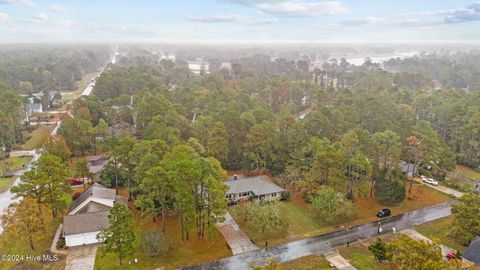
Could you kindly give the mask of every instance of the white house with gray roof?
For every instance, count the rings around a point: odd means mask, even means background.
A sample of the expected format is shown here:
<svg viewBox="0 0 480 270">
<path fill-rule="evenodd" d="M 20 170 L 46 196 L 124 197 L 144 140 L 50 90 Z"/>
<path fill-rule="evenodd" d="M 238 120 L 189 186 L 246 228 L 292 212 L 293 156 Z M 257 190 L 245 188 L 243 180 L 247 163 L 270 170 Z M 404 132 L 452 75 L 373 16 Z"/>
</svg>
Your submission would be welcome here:
<svg viewBox="0 0 480 270">
<path fill-rule="evenodd" d="M 103 229 L 109 226 L 108 215 L 110 210 L 114 205 L 116 203 L 126 204 L 126 200 L 124 197 L 116 195 L 116 190 L 107 188 L 95 182 L 91 187 L 86 190 L 76 199 L 72 203 L 67 214 L 63 219 L 63 236 L 68 247 L 91 244 L 100 242 L 96 238 L 97 234 Z"/>
<path fill-rule="evenodd" d="M 280 200 L 282 192 L 286 191 L 274 183 L 266 176 L 245 177 L 239 176 L 232 176 L 224 183 L 229 187 L 225 194 L 230 203 L 236 203 L 242 201 L 248 200 L 250 198 L 266 201 Z"/>
</svg>

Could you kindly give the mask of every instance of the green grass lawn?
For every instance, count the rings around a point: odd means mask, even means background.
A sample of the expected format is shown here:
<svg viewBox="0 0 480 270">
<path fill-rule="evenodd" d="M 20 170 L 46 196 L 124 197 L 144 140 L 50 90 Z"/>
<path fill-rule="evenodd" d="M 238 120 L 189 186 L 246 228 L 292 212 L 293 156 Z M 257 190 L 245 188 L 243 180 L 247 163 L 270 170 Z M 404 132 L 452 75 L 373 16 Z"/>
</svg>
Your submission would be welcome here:
<svg viewBox="0 0 480 270">
<path fill-rule="evenodd" d="M 132 265 L 125 264 L 119 267 L 117 256 L 113 254 L 103 254 L 103 248 L 99 247 L 95 262 L 95 269 L 101 270 L 108 269 L 178 269 L 184 266 L 199 264 L 203 262 L 213 261 L 225 257 L 231 256 L 232 254 L 225 241 L 222 235 L 215 228 L 212 234 L 203 238 L 197 238 L 192 230 L 189 240 L 182 241 L 181 238 L 179 219 L 175 216 L 168 217 L 166 220 L 166 236 L 172 241 L 173 249 L 167 256 L 150 257 L 139 249 L 141 232 L 147 229 L 161 230 L 160 221 L 153 223 L 151 217 L 141 217 L 138 212 L 134 211 L 136 222 L 135 230 L 136 236 L 136 244 L 135 242 L 136 251 L 130 262 L 134 258 L 138 258 L 138 264 Z"/>
<path fill-rule="evenodd" d="M 465 177 L 475 180 L 480 180 L 480 172 L 474 170 L 468 167 L 460 165 L 457 165 L 455 171 L 456 172 Z"/>
<path fill-rule="evenodd" d="M 359 270 L 385 270 L 396 269 L 392 263 L 387 261 L 383 262 L 378 262 L 373 255 L 368 249 L 368 246 L 372 244 L 376 241 L 376 238 L 357 242 L 352 244 L 348 247 L 345 246 L 338 249 L 339 253 L 356 268 Z M 381 237 L 385 242 L 391 241 L 395 236 L 391 234 L 388 234 Z"/>
<path fill-rule="evenodd" d="M 40 147 L 47 141 L 50 136 L 51 131 L 55 128 L 52 124 L 51 126 L 40 126 L 34 130 L 32 132 L 25 135 L 28 139 L 22 147 L 23 150 L 31 150 L 36 149 Z"/>
<path fill-rule="evenodd" d="M 0 160 L 0 173 L 6 173 L 9 171 L 15 171 L 20 169 L 29 162 L 33 158 L 31 157 L 10 157 L 4 160 Z"/>
<path fill-rule="evenodd" d="M 420 225 L 415 226 L 414 229 L 423 235 L 430 239 L 434 238 L 440 241 L 440 243 L 451 248 L 458 250 L 462 252 L 467 248 L 458 241 L 452 237 L 448 234 L 453 218 L 452 216 L 444 218 L 440 219 L 427 223 Z"/>
<path fill-rule="evenodd" d="M 287 262 L 281 264 L 281 270 L 328 270 L 332 269 L 330 266 L 329 262 L 322 256 L 318 255 L 311 255 L 304 257 L 300 258 Z"/>
<path fill-rule="evenodd" d="M 16 176 L 12 176 L 14 177 L 5 178 L 1 178 L 0 176 L 0 193 L 4 192 L 9 189 L 11 185 L 12 185 L 16 178 Z"/>
</svg>

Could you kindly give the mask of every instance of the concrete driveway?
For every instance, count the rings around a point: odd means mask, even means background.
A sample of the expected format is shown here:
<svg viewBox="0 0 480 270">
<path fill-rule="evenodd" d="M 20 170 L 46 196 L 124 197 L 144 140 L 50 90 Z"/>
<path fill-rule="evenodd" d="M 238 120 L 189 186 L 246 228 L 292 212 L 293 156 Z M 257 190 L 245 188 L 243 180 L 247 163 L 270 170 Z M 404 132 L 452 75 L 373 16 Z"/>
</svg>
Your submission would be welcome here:
<svg viewBox="0 0 480 270">
<path fill-rule="evenodd" d="M 236 223 L 232 216 L 228 212 L 225 216 L 225 222 L 217 224 L 217 226 L 227 242 L 228 245 L 232 251 L 233 255 L 235 255 L 259 249 L 243 231 L 239 227 Z"/>
<path fill-rule="evenodd" d="M 93 270 L 94 266 L 96 253 L 99 245 L 94 244 L 90 245 L 83 246 L 73 247 L 69 249 L 66 261 L 66 265 L 65 270 Z"/>
<path fill-rule="evenodd" d="M 439 184 L 440 185 L 435 186 L 423 183 L 426 186 L 436 190 L 444 193 L 448 195 L 452 195 L 458 198 L 462 197 L 464 194 L 464 193 L 453 189 Z"/>
</svg>

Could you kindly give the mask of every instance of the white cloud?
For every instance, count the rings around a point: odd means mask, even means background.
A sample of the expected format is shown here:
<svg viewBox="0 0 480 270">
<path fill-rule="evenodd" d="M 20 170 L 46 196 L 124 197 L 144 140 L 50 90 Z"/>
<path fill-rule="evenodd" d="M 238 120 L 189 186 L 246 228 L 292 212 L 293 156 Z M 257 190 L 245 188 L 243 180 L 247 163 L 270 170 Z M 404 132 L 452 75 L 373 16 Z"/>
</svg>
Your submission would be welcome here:
<svg viewBox="0 0 480 270">
<path fill-rule="evenodd" d="M 275 23 L 279 20 L 275 18 L 263 18 L 255 19 L 250 17 L 250 16 L 230 14 L 224 14 L 222 15 L 198 16 L 187 16 L 186 19 L 190 21 L 201 23 L 235 23 L 243 25 L 253 25 L 251 26 L 266 25 Z"/>
<path fill-rule="evenodd" d="M 191 21 L 205 23 L 214 23 L 233 22 L 240 23 L 245 21 L 249 18 L 248 16 L 229 14 L 224 14 L 226 15 L 221 15 L 201 16 L 188 16 L 185 18 Z"/>
<path fill-rule="evenodd" d="M 60 4 L 56 4 L 52 5 L 50 9 L 54 12 L 56 13 L 60 13 L 65 12 L 69 9 L 65 6 Z"/>
<path fill-rule="evenodd" d="M 33 8 L 37 7 L 37 5 L 31 0 L 0 0 L 0 4 L 11 5 L 22 5 Z"/>
<path fill-rule="evenodd" d="M 70 27 L 74 26 L 74 22 L 70 20 L 67 19 L 67 20 L 60 21 L 59 24 L 61 26 L 66 27 Z"/>
<path fill-rule="evenodd" d="M 36 21 L 44 21 L 48 20 L 48 16 L 44 13 L 41 12 L 37 13 L 38 14 L 32 16 L 32 20 L 33 19 Z"/>
<path fill-rule="evenodd" d="M 262 0 L 258 1 L 252 0 L 223 0 L 223 2 L 227 2 L 234 3 L 257 8 L 265 13 L 273 15 L 295 17 L 306 17 L 323 16 L 347 13 L 347 8 L 341 3 L 337 1 L 313 2 L 306 2 L 302 0 Z"/>
<path fill-rule="evenodd" d="M 6 23 L 8 22 L 10 18 L 8 14 L 0 12 L 0 24 Z"/>
</svg>

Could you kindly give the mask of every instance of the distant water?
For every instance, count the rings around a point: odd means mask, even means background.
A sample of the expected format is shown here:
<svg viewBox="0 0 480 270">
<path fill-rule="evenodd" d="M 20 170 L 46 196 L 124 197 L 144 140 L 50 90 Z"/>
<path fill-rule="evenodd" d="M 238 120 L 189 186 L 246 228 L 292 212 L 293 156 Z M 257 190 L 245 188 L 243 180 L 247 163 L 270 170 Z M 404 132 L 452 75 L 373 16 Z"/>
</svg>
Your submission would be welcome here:
<svg viewBox="0 0 480 270">
<path fill-rule="evenodd" d="M 370 57 L 371 61 L 374 63 L 381 63 L 385 61 L 389 60 L 393 58 L 398 58 L 402 59 L 405 58 L 412 57 L 418 54 L 420 52 L 398 52 L 391 55 L 383 56 L 370 56 L 351 58 L 346 58 L 347 62 L 356 66 L 361 66 L 364 62 L 366 57 Z"/>
</svg>

